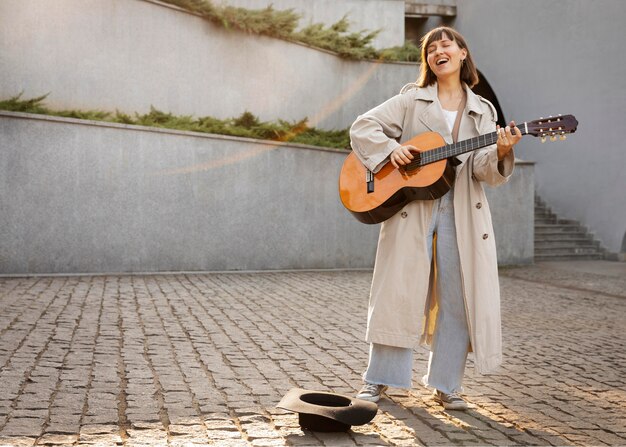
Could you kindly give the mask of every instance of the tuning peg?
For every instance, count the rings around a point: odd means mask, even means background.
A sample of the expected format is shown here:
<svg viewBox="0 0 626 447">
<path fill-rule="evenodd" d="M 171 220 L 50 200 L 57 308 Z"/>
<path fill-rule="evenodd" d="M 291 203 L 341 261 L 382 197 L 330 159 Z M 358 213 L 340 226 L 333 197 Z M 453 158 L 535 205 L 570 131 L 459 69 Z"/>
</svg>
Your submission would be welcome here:
<svg viewBox="0 0 626 447">
<path fill-rule="evenodd" d="M 546 136 L 544 135 L 542 136 L 541 137 L 541 143 L 545 143 L 546 141 Z"/>
<path fill-rule="evenodd" d="M 566 139 L 566 135 L 565 134 L 561 134 L 559 137 L 560 140 L 564 140 Z"/>
<path fill-rule="evenodd" d="M 550 141 L 554 142 L 554 140 L 555 142 L 557 138 L 556 135 L 552 135 L 551 137 L 550 135 Z"/>
</svg>

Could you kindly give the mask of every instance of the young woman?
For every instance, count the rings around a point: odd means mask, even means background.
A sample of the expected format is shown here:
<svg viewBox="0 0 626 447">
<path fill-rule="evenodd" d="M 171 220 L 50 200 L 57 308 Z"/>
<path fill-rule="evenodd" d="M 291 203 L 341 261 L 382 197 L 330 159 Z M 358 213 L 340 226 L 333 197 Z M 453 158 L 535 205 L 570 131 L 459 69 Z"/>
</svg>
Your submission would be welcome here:
<svg viewBox="0 0 626 447">
<path fill-rule="evenodd" d="M 473 350 L 475 367 L 479 373 L 488 373 L 501 364 L 500 302 L 495 241 L 489 208 L 481 182 L 496 186 L 506 182 L 513 172 L 514 163 L 513 147 L 522 137 L 514 122 L 503 129 L 496 125 L 496 113 L 492 104 L 469 90 L 478 82 L 478 75 L 465 40 L 456 30 L 440 26 L 422 37 L 421 70 L 417 83 L 405 86 L 399 94 L 357 118 L 351 129 L 351 143 L 355 154 L 368 169 L 376 173 L 388 162 L 398 168 L 410 162 L 417 148 L 402 143 L 425 131 L 436 131 L 449 143 L 453 142 L 452 131 L 456 126 L 459 141 L 498 130 L 497 145 L 461 155 L 448 162 L 455 164 L 456 180 L 450 191 L 438 200 L 415 200 L 381 225 L 369 304 L 366 340 L 370 343 L 369 364 L 363 376 L 365 384 L 356 397 L 376 402 L 388 386 L 411 388 L 413 347 L 420 343 L 429 347 L 431 352 L 424 384 L 434 389 L 435 399 L 447 409 L 467 409 L 467 404 L 460 396 L 467 354 Z"/>
</svg>

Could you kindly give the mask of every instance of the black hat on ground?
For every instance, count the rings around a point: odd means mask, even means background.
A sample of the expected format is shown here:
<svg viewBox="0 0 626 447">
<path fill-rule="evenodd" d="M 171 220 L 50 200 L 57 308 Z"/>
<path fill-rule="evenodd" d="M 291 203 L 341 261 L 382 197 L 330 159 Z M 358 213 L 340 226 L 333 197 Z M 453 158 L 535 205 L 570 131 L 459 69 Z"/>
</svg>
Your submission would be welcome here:
<svg viewBox="0 0 626 447">
<path fill-rule="evenodd" d="M 293 388 L 282 398 L 277 407 L 299 414 L 299 424 L 303 428 L 315 431 L 329 432 L 349 430 L 351 425 L 363 425 L 371 421 L 377 413 L 378 406 L 374 403 L 333 393 Z"/>
</svg>

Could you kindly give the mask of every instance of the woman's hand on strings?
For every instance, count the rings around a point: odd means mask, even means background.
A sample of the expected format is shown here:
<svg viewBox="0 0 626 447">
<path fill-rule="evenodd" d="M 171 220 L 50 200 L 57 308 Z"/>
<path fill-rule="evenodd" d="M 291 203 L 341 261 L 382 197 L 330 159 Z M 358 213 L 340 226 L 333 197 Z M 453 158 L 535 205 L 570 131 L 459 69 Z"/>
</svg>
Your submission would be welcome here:
<svg viewBox="0 0 626 447">
<path fill-rule="evenodd" d="M 498 124 L 497 128 L 498 136 L 497 143 L 498 159 L 501 160 L 513 149 L 514 145 L 520 141 L 522 137 L 521 131 L 517 128 L 514 121 L 511 121 L 507 127 L 501 128 Z"/>
<path fill-rule="evenodd" d="M 405 146 L 401 146 L 393 150 L 390 156 L 390 161 L 392 165 L 396 168 L 403 166 L 411 162 L 414 158 L 414 156 L 410 150 L 417 151 L 416 147 L 409 145 Z"/>
</svg>

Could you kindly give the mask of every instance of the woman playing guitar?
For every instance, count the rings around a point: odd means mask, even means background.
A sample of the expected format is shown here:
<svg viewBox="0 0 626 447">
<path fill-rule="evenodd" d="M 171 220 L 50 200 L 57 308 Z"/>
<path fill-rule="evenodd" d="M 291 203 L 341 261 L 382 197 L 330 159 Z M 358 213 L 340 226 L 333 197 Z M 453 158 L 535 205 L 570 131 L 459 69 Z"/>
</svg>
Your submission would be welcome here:
<svg viewBox="0 0 626 447">
<path fill-rule="evenodd" d="M 465 40 L 457 31 L 447 27 L 438 27 L 422 37 L 421 70 L 417 83 L 404 87 L 402 92 L 357 118 L 351 129 L 351 142 L 354 153 L 367 170 L 376 175 L 387 163 L 409 176 L 407 165 L 419 155 L 420 147 L 404 144 L 417 134 L 437 132 L 448 143 L 497 131 L 497 143 L 479 150 L 463 154 L 447 162 L 457 177 L 446 194 L 433 200 L 412 200 L 383 222 L 381 226 L 370 297 L 366 339 L 370 344 L 369 364 L 363 375 L 365 384 L 357 397 L 376 402 L 388 386 L 411 388 L 413 347 L 421 343 L 431 349 L 428 370 L 423 379 L 425 385 L 434 389 L 435 399 L 447 409 L 467 409 L 467 403 L 460 396 L 467 354 L 473 351 L 475 368 L 480 373 L 492 372 L 501 362 L 500 301 L 495 243 L 489 208 L 481 182 L 494 186 L 505 183 L 512 174 L 514 166 L 513 147 L 523 136 L 513 121 L 504 130 L 496 126 L 496 111 L 490 103 L 469 90 L 478 82 L 477 72 Z M 377 185 L 372 181 L 372 191 Z"/>
</svg>

